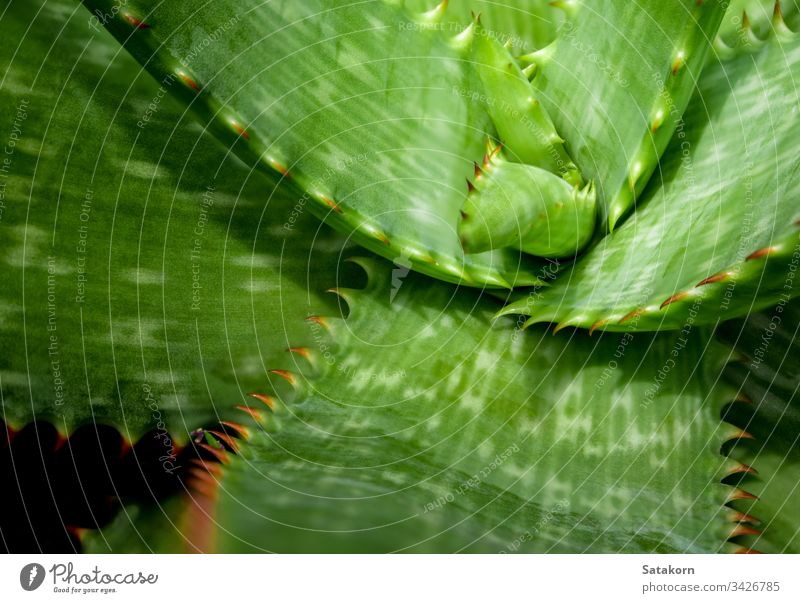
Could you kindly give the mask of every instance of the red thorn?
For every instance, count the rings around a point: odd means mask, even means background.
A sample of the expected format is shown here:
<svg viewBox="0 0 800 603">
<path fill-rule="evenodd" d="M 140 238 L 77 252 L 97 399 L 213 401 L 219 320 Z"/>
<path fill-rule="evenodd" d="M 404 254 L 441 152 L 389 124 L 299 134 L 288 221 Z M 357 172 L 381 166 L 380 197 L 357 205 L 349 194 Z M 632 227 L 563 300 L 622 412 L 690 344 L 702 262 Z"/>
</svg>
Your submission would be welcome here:
<svg viewBox="0 0 800 603">
<path fill-rule="evenodd" d="M 193 466 L 187 471 L 188 475 L 192 480 L 196 480 L 198 482 L 208 483 L 212 483 L 215 481 L 213 476 L 207 471 L 203 468 L 197 466 Z M 218 466 L 221 465 L 218 463 L 214 463 Z"/>
<path fill-rule="evenodd" d="M 231 421 L 220 421 L 220 424 L 229 427 L 234 430 L 238 432 L 243 438 L 247 439 L 250 434 L 249 430 L 244 426 L 238 423 Z"/>
<path fill-rule="evenodd" d="M 679 55 L 673 62 L 671 66 L 671 75 L 676 76 L 677 74 L 685 64 L 685 57 Z"/>
<path fill-rule="evenodd" d="M 138 19 L 130 14 L 124 14 L 124 19 L 131 25 L 141 30 L 150 28 L 150 25 Z"/>
<path fill-rule="evenodd" d="M 263 420 L 263 416 L 259 410 L 243 405 L 235 405 L 234 408 L 243 412 L 244 412 L 256 420 L 259 421 Z"/>
<path fill-rule="evenodd" d="M 308 316 L 305 320 L 312 323 L 316 324 L 328 330 L 329 330 L 329 325 L 323 317 L 315 315 L 311 315 L 313 316 Z"/>
<path fill-rule="evenodd" d="M 482 175 L 483 173 L 481 168 L 477 162 L 474 162 L 474 178 L 475 180 L 479 179 Z"/>
<path fill-rule="evenodd" d="M 201 484 L 207 484 L 211 485 L 216 483 L 217 474 L 212 474 L 204 469 L 205 468 L 194 465 L 187 470 L 187 476 L 192 483 Z M 219 467 L 223 464 L 216 461 L 209 461 L 213 464 Z"/>
<path fill-rule="evenodd" d="M 121 442 L 119 458 L 123 457 L 129 453 L 132 447 L 132 443 L 128 439 L 127 437 L 123 436 Z"/>
<path fill-rule="evenodd" d="M 620 320 L 618 324 L 622 324 L 632 319 L 640 316 L 644 313 L 644 309 L 636 309 L 626 315 Z"/>
<path fill-rule="evenodd" d="M 297 354 L 308 360 L 311 355 L 309 348 L 305 347 L 289 347 L 286 351 L 290 353 Z"/>
<path fill-rule="evenodd" d="M 734 554 L 761 554 L 761 551 L 756 550 L 751 548 L 743 547 L 738 547 L 734 552 Z"/>
<path fill-rule="evenodd" d="M 589 331 L 590 336 L 598 329 L 606 325 L 609 321 L 608 319 L 597 320 L 590 328 Z"/>
<path fill-rule="evenodd" d="M 229 457 L 227 453 L 223 450 L 216 448 L 205 443 L 200 443 L 199 446 L 204 449 L 211 453 L 220 463 L 227 464 Z"/>
<path fill-rule="evenodd" d="M 753 404 L 753 403 L 752 399 L 743 393 L 740 392 L 736 397 L 734 401 L 735 402 L 747 404 Z"/>
<path fill-rule="evenodd" d="M 739 500 L 758 500 L 757 496 L 753 494 L 736 487 L 728 498 L 727 502 Z"/>
<path fill-rule="evenodd" d="M 565 328 L 569 327 L 570 325 L 566 323 L 558 323 L 554 329 L 552 334 L 555 335 L 559 332 Z"/>
<path fill-rule="evenodd" d="M 222 469 L 219 463 L 213 462 L 207 462 L 206 460 L 198 458 L 190 459 L 190 464 L 196 467 L 197 469 L 202 470 L 215 476 L 218 476 L 222 474 Z"/>
<path fill-rule="evenodd" d="M 249 396 L 262 402 L 271 410 L 274 410 L 275 403 L 273 398 L 269 395 L 253 392 L 248 394 Z"/>
<path fill-rule="evenodd" d="M 83 535 L 88 532 L 89 528 L 86 528 L 74 526 L 65 526 L 68 531 L 78 540 L 82 540 Z"/>
<path fill-rule="evenodd" d="M 214 499 L 218 493 L 216 482 L 211 483 L 195 478 L 188 483 L 191 490 L 210 499 Z"/>
<path fill-rule="evenodd" d="M 759 474 L 757 470 L 750 466 L 745 464 L 740 464 L 735 467 L 726 474 L 729 476 L 744 473 L 749 473 L 755 475 Z"/>
<path fill-rule="evenodd" d="M 14 438 L 17 432 L 10 426 L 6 423 L 4 423 L 5 429 L 5 436 L 4 440 L 3 445 L 10 445 Z M 123 442 L 126 441 L 123 435 Z"/>
<path fill-rule="evenodd" d="M 661 310 L 662 309 L 672 304 L 685 299 L 689 296 L 688 292 L 684 291 L 676 294 L 672 296 L 663 302 L 660 306 Z"/>
<path fill-rule="evenodd" d="M 467 183 L 468 193 L 472 193 L 476 190 L 472 182 L 468 179 L 466 181 Z"/>
<path fill-rule="evenodd" d="M 462 210 L 460 210 L 460 215 L 463 221 L 469 218 L 469 215 L 465 212 Z"/>
<path fill-rule="evenodd" d="M 733 434 L 729 437 L 727 441 L 730 441 L 742 439 L 748 439 L 755 440 L 754 436 L 748 432 L 743 430 L 739 430 L 739 431 Z"/>
<path fill-rule="evenodd" d="M 238 449 L 239 445 L 238 441 L 230 435 L 218 430 L 209 430 L 208 432 L 212 434 L 216 438 L 224 442 L 229 447 L 234 450 L 234 451 Z"/>
<path fill-rule="evenodd" d="M 277 171 L 286 179 L 291 179 L 291 174 L 286 166 L 279 162 L 274 160 L 270 160 L 270 165 Z"/>
<path fill-rule="evenodd" d="M 336 213 L 342 214 L 343 211 L 336 202 L 332 199 L 324 195 L 320 195 L 320 199 L 329 207 Z"/>
<path fill-rule="evenodd" d="M 268 372 L 282 378 L 292 385 L 295 385 L 297 381 L 295 375 L 289 371 L 280 369 L 272 369 L 268 371 Z"/>
<path fill-rule="evenodd" d="M 725 280 L 733 275 L 733 273 L 729 271 L 724 271 L 706 278 L 699 282 L 695 287 L 699 287 L 718 282 Z"/>
<path fill-rule="evenodd" d="M 763 257 L 767 256 L 776 251 L 777 251 L 777 247 L 771 246 L 770 247 L 766 247 L 758 250 L 747 256 L 746 261 L 754 260 Z"/>
<path fill-rule="evenodd" d="M 181 80 L 189 87 L 198 93 L 201 89 L 198 83 L 183 71 L 178 71 L 178 75 Z"/>
<path fill-rule="evenodd" d="M 731 538 L 748 535 L 760 535 L 762 532 L 759 530 L 745 524 L 740 524 L 734 527 L 729 536 Z"/>
<path fill-rule="evenodd" d="M 783 20 L 783 17 L 781 4 L 780 0 L 776 0 L 774 5 L 773 12 L 773 16 L 774 18 L 779 20 Z"/>
<path fill-rule="evenodd" d="M 232 126 L 237 133 L 245 139 L 248 140 L 250 139 L 250 134 L 236 121 L 234 120 L 230 122 Z"/>
<path fill-rule="evenodd" d="M 385 233 L 379 232 L 375 234 L 377 235 L 376 236 L 381 242 L 387 246 L 391 246 L 391 242 Z"/>
<path fill-rule="evenodd" d="M 61 433 L 57 431 L 56 434 L 56 440 L 54 446 L 53 451 L 59 451 L 68 441 L 68 437 L 64 437 Z"/>
</svg>

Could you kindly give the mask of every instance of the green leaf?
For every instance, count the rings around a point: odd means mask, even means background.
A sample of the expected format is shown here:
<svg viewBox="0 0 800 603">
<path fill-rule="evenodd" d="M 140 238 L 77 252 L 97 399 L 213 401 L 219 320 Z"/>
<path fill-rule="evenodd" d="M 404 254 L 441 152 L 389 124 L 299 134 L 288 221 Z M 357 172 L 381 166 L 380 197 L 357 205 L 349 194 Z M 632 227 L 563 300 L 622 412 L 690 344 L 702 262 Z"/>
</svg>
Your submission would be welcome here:
<svg viewBox="0 0 800 603">
<path fill-rule="evenodd" d="M 468 252 L 480 252 L 488 249 L 512 246 L 541 257 L 558 258 L 575 256 L 591 240 L 596 224 L 596 196 L 592 183 L 584 187 L 573 186 L 555 174 L 533 166 L 509 161 L 495 151 L 487 154 L 485 162 L 476 168 L 467 199 L 461 211 L 458 231 L 464 249 Z"/>
<path fill-rule="evenodd" d="M 538 264 L 509 249 L 464 257 L 456 231 L 458 213 L 466 193 L 465 182 L 474 161 L 481 158 L 491 126 L 482 105 L 473 99 L 481 93 L 473 68 L 449 32 L 439 31 L 426 20 L 379 1 L 355 4 L 341 0 L 299 0 L 291 3 L 213 2 L 200 7 L 190 2 L 159 3 L 131 2 L 104 24 L 159 81 L 168 78 L 206 125 L 257 170 L 279 174 L 301 186 L 304 202 L 312 211 L 358 243 L 391 260 L 399 258 L 421 272 L 453 282 L 492 287 L 538 283 Z M 85 4 L 101 14 L 111 14 L 112 1 L 90 0 Z"/>
<path fill-rule="evenodd" d="M 539 99 L 551 115 L 558 131 L 567 141 L 568 150 L 587 180 L 594 180 L 605 209 L 603 218 L 610 230 L 626 215 L 646 185 L 680 120 L 705 63 L 707 54 L 725 12 L 725 2 L 714 2 L 645 0 L 637 2 L 622 0 L 602 0 L 590 2 L 569 1 L 572 17 L 561 26 L 555 44 L 529 57 L 538 68 L 533 83 Z"/>
<path fill-rule="evenodd" d="M 250 171 L 185 116 L 183 108 L 168 95 L 169 83 L 159 86 L 101 29 L 88 27 L 85 9 L 60 2 L 14 3 L 3 12 L 0 45 L 3 79 L 0 94 L 1 133 L 6 144 L 0 171 L 0 251 L 4 280 L 0 298 L 0 379 L 4 420 L 16 428 L 34 419 L 53 421 L 64 434 L 88 421 L 115 425 L 131 441 L 147 430 L 165 430 L 181 442 L 192 429 L 243 414 L 232 408 L 269 383 L 268 371 L 291 341 L 297 343 L 305 332 L 299 324 L 306 315 L 331 307 L 316 294 L 335 272 L 342 239 L 323 228 L 298 203 L 299 196 Z"/>
<path fill-rule="evenodd" d="M 729 5 L 719 31 L 715 46 L 716 51 L 723 55 L 732 51 L 748 51 L 762 46 L 764 41 L 769 38 L 775 27 L 780 28 L 784 26 L 780 21 L 785 20 L 791 29 L 796 29 L 798 19 L 800 15 L 798 4 L 796 0 L 732 0 Z"/>
<path fill-rule="evenodd" d="M 636 213 L 621 227 L 602 240 L 570 269 L 562 272 L 550 289 L 514 302 L 504 312 L 529 314 L 531 322 L 553 321 L 563 325 L 614 330 L 682 329 L 687 324 L 714 324 L 721 320 L 735 318 L 777 302 L 783 295 L 797 296 L 800 279 L 794 278 L 800 258 L 797 199 L 800 194 L 800 162 L 796 153 L 800 128 L 797 111 L 800 96 L 796 84 L 800 71 L 800 37 L 777 33 L 759 50 L 707 68 L 678 132 L 662 160 L 658 178 L 653 178 Z"/>
</svg>

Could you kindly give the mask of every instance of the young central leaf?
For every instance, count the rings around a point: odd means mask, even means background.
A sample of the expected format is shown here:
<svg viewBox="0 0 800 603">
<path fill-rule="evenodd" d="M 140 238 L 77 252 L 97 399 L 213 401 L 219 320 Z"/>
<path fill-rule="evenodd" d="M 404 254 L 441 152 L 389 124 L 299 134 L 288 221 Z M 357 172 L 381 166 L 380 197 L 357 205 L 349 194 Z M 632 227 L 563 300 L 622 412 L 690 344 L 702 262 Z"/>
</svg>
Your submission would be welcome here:
<svg viewBox="0 0 800 603">
<path fill-rule="evenodd" d="M 459 232 L 464 250 L 469 253 L 477 253 L 493 249 L 511 246 L 533 255 L 552 258 L 574 256 L 589 242 L 595 229 L 596 217 L 596 198 L 593 185 L 589 184 L 582 189 L 543 169 L 518 163 L 509 162 L 498 154 L 499 149 L 489 153 L 483 166 L 476 166 L 475 176 L 461 212 Z"/>
<path fill-rule="evenodd" d="M 536 97 L 532 86 L 508 51 L 497 41 L 494 33 L 484 29 L 477 18 L 470 30 L 463 35 L 473 37 L 473 53 L 475 66 L 485 91 L 484 103 L 510 159 L 517 162 L 533 165 L 557 174 L 575 186 L 582 184 L 580 172 L 566 152 L 563 141 L 558 134 L 547 111 Z"/>
</svg>

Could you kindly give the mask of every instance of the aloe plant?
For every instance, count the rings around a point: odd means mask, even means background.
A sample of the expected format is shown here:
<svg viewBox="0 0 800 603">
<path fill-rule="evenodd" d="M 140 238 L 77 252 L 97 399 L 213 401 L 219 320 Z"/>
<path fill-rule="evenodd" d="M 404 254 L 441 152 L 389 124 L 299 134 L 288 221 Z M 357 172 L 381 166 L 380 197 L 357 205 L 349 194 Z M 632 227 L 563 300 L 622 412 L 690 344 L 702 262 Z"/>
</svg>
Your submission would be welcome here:
<svg viewBox="0 0 800 603">
<path fill-rule="evenodd" d="M 714 324 L 796 294 L 797 282 L 792 278 L 800 236 L 797 221 L 800 215 L 796 201 L 799 183 L 795 169 L 798 120 L 793 116 L 796 94 L 793 76 L 796 72 L 800 40 L 780 23 L 758 48 L 746 47 L 708 66 L 676 136 L 661 162 L 659 178 L 649 184 L 641 210 L 573 265 L 541 298 L 513 303 L 505 311 L 529 313 L 532 322 L 545 321 L 589 328 L 625 330 L 633 323 L 639 329 L 681 328 L 691 313 L 695 323 Z M 757 107 L 766 123 L 746 115 Z"/>
<path fill-rule="evenodd" d="M 86 428 L 109 429 L 98 450 L 108 477 L 88 493 L 81 511 L 58 512 L 71 546 L 97 552 L 199 551 L 450 552 L 696 552 L 798 551 L 796 404 L 798 221 L 798 9 L 793 3 L 737 2 L 464 2 L 434 6 L 418 0 L 168 3 L 51 0 L 8 4 L 3 14 L 1 103 L 11 151 L 0 165 L 2 250 L 8 280 L 1 294 L 0 387 L 7 434 L 2 451 L 6 479 L 37 440 L 45 483 L 60 465 L 58 449 L 80 450 Z M 38 490 L 20 482 L 0 524 L 4 535 Z M 128 457 L 138 464 L 147 497 L 120 486 Z M 56 547 L 52 523 L 32 525 L 30 549 Z M 165 472 L 176 476 L 168 489 L 154 486 Z M 56 512 L 65 495 L 49 488 Z M 100 515 L 97 500 L 116 502 Z"/>
</svg>

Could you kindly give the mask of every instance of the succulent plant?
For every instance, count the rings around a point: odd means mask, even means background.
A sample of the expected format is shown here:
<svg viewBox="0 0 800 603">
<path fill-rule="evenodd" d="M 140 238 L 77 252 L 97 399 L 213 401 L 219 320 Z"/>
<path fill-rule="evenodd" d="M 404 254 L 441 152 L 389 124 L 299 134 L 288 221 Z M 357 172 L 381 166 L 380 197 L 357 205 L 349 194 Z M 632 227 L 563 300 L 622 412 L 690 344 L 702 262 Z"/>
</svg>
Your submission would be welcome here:
<svg viewBox="0 0 800 603">
<path fill-rule="evenodd" d="M 422 0 L 167 3 L 51 0 L 10 3 L 2 15 L 0 102 L 7 144 L 0 165 L 0 237 L 7 281 L 0 294 L 0 389 L 6 434 L 0 453 L 5 478 L 17 488 L 3 503 L 0 531 L 10 550 L 376 552 L 800 552 L 800 519 L 792 503 L 798 481 L 797 356 L 800 181 L 798 168 L 800 12 L 792 2 L 694 0 L 445 2 L 435 7 Z M 22 462 L 33 463 L 27 482 L 17 477 Z"/>
</svg>

